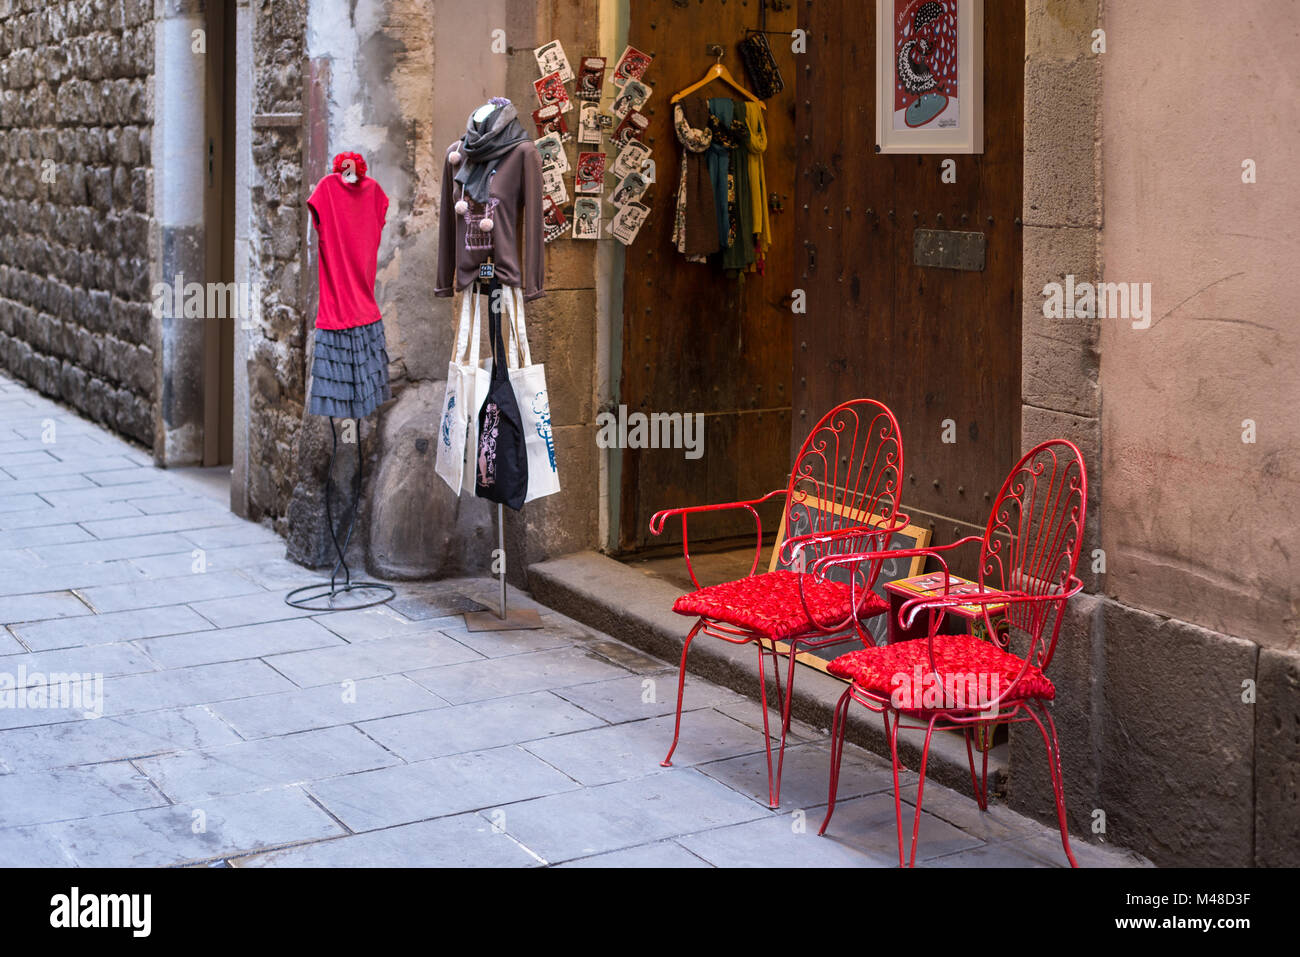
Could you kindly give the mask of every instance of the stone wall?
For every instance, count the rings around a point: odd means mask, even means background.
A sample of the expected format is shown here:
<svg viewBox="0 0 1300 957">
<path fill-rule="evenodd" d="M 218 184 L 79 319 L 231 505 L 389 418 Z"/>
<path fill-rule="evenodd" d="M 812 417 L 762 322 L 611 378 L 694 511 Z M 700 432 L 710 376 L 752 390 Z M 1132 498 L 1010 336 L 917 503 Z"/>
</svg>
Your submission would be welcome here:
<svg viewBox="0 0 1300 957">
<path fill-rule="evenodd" d="M 297 476 L 297 444 L 306 396 L 306 324 L 310 322 L 305 305 L 303 257 L 308 213 L 303 188 L 303 102 L 307 86 L 304 75 L 306 4 L 303 0 L 254 0 L 253 13 L 251 170 L 249 180 L 249 274 L 261 293 L 246 343 L 248 385 L 247 458 L 247 518 L 272 520 L 282 535 L 287 531 L 287 514 Z"/>
<path fill-rule="evenodd" d="M 1280 2 L 1224 31 L 1216 4 L 1191 3 L 1178 37 L 1149 56 L 1147 39 L 1162 34 L 1165 8 L 1152 0 L 1119 4 L 1027 0 L 1025 88 L 1023 446 L 1060 435 L 1078 443 L 1089 468 L 1089 518 L 1079 573 L 1090 591 L 1071 600 L 1051 669 L 1072 833 L 1134 848 L 1160 865 L 1300 865 L 1300 679 L 1294 570 L 1298 528 L 1284 500 L 1296 488 L 1297 424 L 1284 384 L 1295 381 L 1295 325 L 1285 323 L 1285 247 L 1267 240 L 1285 231 L 1277 198 L 1295 192 L 1289 157 L 1294 130 L 1240 105 L 1271 102 L 1222 79 L 1226 74 L 1250 85 L 1249 54 L 1294 6 Z M 1045 320 L 1042 287 L 1072 274 L 1076 281 L 1151 282 L 1154 305 L 1148 329 L 1134 329 L 1130 319 Z M 1032 724 L 1012 727 L 1008 797 L 1012 806 L 1050 822 L 1056 819 L 1043 745 Z M 1241 160 L 1249 155 L 1274 172 L 1272 192 L 1240 183 Z M 1211 51 L 1214 65 L 1196 76 L 1204 88 L 1188 96 L 1186 62 Z M 1259 443 L 1241 443 L 1241 419 L 1258 419 Z M 1097 28 L 1106 29 L 1108 53 L 1093 50 Z M 1129 101 L 1133 89 L 1143 90 L 1140 109 Z"/>
<path fill-rule="evenodd" d="M 152 444 L 155 392 L 150 282 L 152 82 L 154 51 L 153 0 L 125 0 L 109 4 L 49 4 L 39 0 L 0 0 L 0 162 L 6 171 L 0 181 L 0 366 L 48 395 L 63 400 L 89 417 L 144 443 Z"/>
</svg>

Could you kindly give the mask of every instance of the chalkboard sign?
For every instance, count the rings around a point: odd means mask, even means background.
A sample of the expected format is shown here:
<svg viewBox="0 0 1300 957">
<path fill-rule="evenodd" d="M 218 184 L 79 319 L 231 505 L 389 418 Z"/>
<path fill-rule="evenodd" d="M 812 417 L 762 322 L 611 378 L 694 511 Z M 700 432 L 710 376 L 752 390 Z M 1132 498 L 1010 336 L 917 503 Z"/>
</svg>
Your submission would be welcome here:
<svg viewBox="0 0 1300 957">
<path fill-rule="evenodd" d="M 786 539 L 816 531 L 822 532 L 863 525 L 878 527 L 886 522 L 877 515 L 866 516 L 861 512 L 835 503 L 810 497 L 792 508 L 793 519 L 787 529 L 787 517 L 783 514 L 771 560 L 769 570 L 788 569 L 793 566 L 782 561 L 781 550 Z M 905 556 L 884 560 L 873 591 L 888 601 L 884 587 L 887 583 L 922 574 L 925 556 Z M 824 672 L 826 663 L 838 656 L 862 648 L 861 642 L 854 631 L 845 632 L 845 641 L 800 653 L 799 660 Z M 931 535 L 930 529 L 907 524 L 892 532 L 887 549 L 896 550 L 928 547 Z M 872 635 L 877 645 L 884 644 L 888 629 L 887 615 L 880 615 L 863 622 L 863 627 Z M 828 576 L 830 580 L 848 583 L 855 567 L 841 566 L 830 569 Z M 777 646 L 788 652 L 788 647 L 779 642 Z"/>
</svg>

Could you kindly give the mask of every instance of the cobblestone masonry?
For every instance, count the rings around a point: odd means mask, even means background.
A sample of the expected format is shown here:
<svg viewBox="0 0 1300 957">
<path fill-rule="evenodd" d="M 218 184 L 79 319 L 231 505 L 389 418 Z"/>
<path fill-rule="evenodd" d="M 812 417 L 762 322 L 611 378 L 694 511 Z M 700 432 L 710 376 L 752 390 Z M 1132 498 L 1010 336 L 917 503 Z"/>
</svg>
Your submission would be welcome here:
<svg viewBox="0 0 1300 957">
<path fill-rule="evenodd" d="M 261 464 L 250 472 L 249 518 L 271 517 L 284 535 L 288 505 L 297 481 L 296 446 L 303 417 L 306 386 L 305 357 L 307 315 L 301 268 L 306 213 L 302 185 L 302 128 L 297 116 L 303 109 L 303 63 L 307 5 L 299 0 L 265 0 L 256 4 L 255 22 L 252 149 L 250 274 L 261 284 L 260 319 L 254 324 L 249 345 L 249 461 Z M 275 117 L 294 118 L 290 124 L 274 124 Z"/>
<path fill-rule="evenodd" d="M 149 236 L 152 210 L 151 162 L 153 39 L 153 4 L 148 0 L 126 0 L 109 4 L 47 4 L 37 0 L 0 0 L 0 160 L 7 171 L 0 179 L 0 230 L 5 248 L 0 258 L 0 364 L 44 393 L 61 399 L 93 418 L 149 445 L 152 441 L 155 370 L 150 340 Z"/>
</svg>

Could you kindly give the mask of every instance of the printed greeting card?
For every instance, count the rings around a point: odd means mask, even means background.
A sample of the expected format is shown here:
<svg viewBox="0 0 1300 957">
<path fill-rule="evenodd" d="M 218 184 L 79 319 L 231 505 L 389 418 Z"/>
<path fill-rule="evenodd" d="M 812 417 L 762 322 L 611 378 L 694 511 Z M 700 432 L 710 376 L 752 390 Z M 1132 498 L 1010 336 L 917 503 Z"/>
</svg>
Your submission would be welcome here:
<svg viewBox="0 0 1300 957">
<path fill-rule="evenodd" d="M 574 79 L 574 75 L 561 44 L 559 40 L 554 40 L 534 50 L 534 54 L 539 67 L 540 73 L 544 76 L 554 73 L 559 73 L 562 83 L 568 83 Z"/>
<path fill-rule="evenodd" d="M 575 176 L 575 194 L 599 194 L 603 191 L 606 169 L 606 154 L 602 152 L 579 152 Z"/>
<path fill-rule="evenodd" d="M 621 87 L 630 79 L 640 80 L 644 75 L 654 57 L 629 45 L 625 49 L 617 62 L 613 76 L 614 86 Z"/>
</svg>

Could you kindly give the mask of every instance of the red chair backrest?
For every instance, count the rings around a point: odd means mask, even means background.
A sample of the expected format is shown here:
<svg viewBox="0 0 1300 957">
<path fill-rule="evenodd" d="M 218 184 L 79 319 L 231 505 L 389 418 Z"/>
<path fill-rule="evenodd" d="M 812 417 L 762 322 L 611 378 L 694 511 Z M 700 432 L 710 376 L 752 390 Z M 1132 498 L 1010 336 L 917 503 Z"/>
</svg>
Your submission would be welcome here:
<svg viewBox="0 0 1300 957">
<path fill-rule="evenodd" d="M 892 412 L 879 401 L 864 398 L 848 401 L 832 409 L 811 430 L 794 461 L 785 507 L 786 535 L 825 532 L 856 525 L 889 531 L 901 525 L 899 502 L 903 464 L 903 450 L 898 425 Z M 834 542 L 815 545 L 805 549 L 806 568 L 824 556 L 888 547 L 888 535 L 872 541 L 852 536 Z M 871 570 L 867 587 L 873 586 L 877 569 Z"/>
<path fill-rule="evenodd" d="M 1083 539 L 1087 500 L 1087 475 L 1081 452 L 1073 443 L 1065 440 L 1047 440 L 1031 450 L 1012 469 L 995 500 L 984 535 L 979 570 L 979 584 L 984 587 L 1039 596 L 1067 593 L 1075 574 Z M 1005 615 L 1010 624 L 1029 636 L 1030 644 L 1024 655 L 1032 665 L 1045 669 L 1052 657 L 1065 606 L 1064 600 L 1014 603 Z"/>
</svg>

